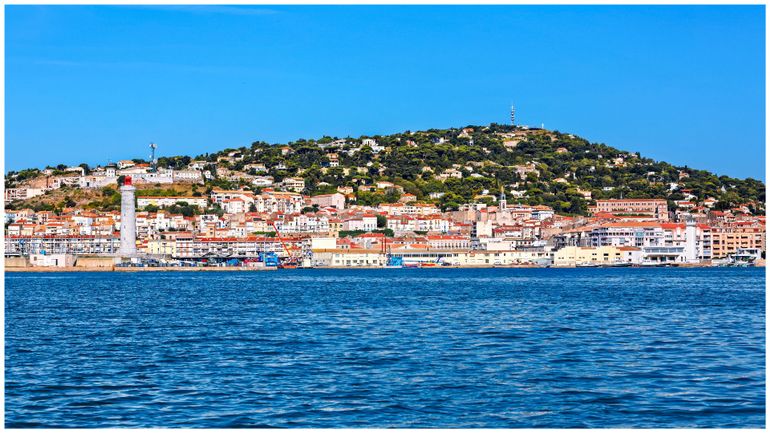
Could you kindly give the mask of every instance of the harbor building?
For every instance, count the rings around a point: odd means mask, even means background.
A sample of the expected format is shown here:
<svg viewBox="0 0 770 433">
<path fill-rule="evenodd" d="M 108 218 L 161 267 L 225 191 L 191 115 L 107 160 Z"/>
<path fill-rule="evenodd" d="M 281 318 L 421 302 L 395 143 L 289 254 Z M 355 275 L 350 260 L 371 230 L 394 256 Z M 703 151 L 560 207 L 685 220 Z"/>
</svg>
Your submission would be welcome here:
<svg viewBox="0 0 770 433">
<path fill-rule="evenodd" d="M 589 265 L 604 266 L 608 266 L 626 264 L 638 264 L 642 262 L 642 249 L 630 246 L 611 246 L 591 247 L 567 246 L 560 249 L 554 253 L 553 262 L 554 266 L 561 267 L 568 267 Z"/>
</svg>

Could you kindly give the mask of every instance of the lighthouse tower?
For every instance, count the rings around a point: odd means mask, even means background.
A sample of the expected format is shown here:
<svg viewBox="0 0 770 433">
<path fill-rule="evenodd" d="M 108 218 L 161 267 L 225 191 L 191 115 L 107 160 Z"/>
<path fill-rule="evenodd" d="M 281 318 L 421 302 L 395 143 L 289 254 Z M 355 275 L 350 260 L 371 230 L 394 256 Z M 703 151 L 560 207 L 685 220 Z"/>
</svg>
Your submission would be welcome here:
<svg viewBox="0 0 770 433">
<path fill-rule="evenodd" d="M 685 234 L 685 244 L 684 253 L 686 262 L 691 263 L 697 262 L 697 248 L 696 243 L 697 229 L 696 222 L 693 217 L 688 215 L 686 219 Z"/>
<path fill-rule="evenodd" d="M 126 176 L 123 184 L 120 188 L 121 196 L 121 212 L 120 235 L 120 246 L 119 253 L 123 256 L 132 256 L 136 254 L 136 228 L 135 205 L 135 193 L 136 189 L 132 184 L 132 180 L 130 176 Z"/>
</svg>

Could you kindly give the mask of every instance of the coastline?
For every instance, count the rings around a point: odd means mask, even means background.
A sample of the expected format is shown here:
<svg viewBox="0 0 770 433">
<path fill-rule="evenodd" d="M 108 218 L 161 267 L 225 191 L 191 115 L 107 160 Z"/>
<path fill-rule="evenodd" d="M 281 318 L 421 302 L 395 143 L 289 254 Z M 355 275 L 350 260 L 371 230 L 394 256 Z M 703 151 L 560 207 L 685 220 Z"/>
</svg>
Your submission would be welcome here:
<svg viewBox="0 0 770 433">
<path fill-rule="evenodd" d="M 5 267 L 5 272 L 9 273 L 64 272 L 166 272 L 197 272 L 214 271 L 237 272 L 248 272 L 271 271 L 278 270 L 274 267 L 179 267 Z"/>
<path fill-rule="evenodd" d="M 146 267 L 76 267 L 4 267 L 5 273 L 45 273 L 68 272 L 125 272 L 129 273 L 142 272 L 249 272 L 278 271 L 277 267 Z M 333 269 L 356 270 L 389 269 L 402 269 L 406 270 L 417 269 L 595 269 L 618 268 L 614 266 L 594 266 L 590 267 L 576 266 L 549 266 L 513 265 L 509 266 L 491 265 L 471 265 L 465 266 L 418 267 L 388 268 L 377 266 L 331 267 L 298 268 L 301 270 L 312 269 Z M 673 268 L 713 268 L 718 266 L 700 264 L 681 264 L 669 267 Z M 649 266 L 632 266 L 623 268 L 652 268 Z M 765 267 L 763 263 L 753 267 L 761 268 Z"/>
</svg>

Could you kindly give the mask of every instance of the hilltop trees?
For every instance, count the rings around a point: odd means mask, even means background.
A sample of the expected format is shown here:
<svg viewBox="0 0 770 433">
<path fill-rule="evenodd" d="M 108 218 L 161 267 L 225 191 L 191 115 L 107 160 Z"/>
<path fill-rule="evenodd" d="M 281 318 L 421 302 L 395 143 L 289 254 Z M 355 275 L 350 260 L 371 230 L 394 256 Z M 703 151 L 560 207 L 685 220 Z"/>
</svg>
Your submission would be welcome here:
<svg viewBox="0 0 770 433">
<path fill-rule="evenodd" d="M 402 195 L 396 190 L 372 190 L 371 185 L 381 180 L 389 180 L 421 200 L 435 203 L 445 210 L 456 209 L 462 204 L 483 199 L 493 204 L 500 190 L 517 194 L 516 202 L 547 205 L 564 214 L 585 214 L 592 200 L 610 198 L 666 198 L 672 203 L 689 198 L 698 202 L 710 197 L 717 199 L 717 208 L 724 209 L 751 203 L 760 211 L 764 208 L 765 184 L 758 180 L 718 176 L 707 171 L 677 166 L 557 131 L 527 129 L 494 123 L 487 126 L 409 131 L 391 135 L 353 138 L 349 137 L 338 143 L 336 137 L 325 136 L 317 140 L 299 139 L 282 146 L 257 140 L 249 146 L 196 156 L 196 160 L 208 161 L 205 169 L 216 177 L 206 181 L 207 190 L 213 187 L 233 189 L 249 183 L 216 178 L 217 167 L 256 175 L 256 170 L 246 168 L 249 164 L 262 163 L 276 184 L 293 175 L 304 177 L 307 194 L 331 193 L 341 186 L 354 186 L 358 204 L 369 205 L 398 201 Z M 37 168 L 7 173 L 5 187 L 15 187 L 43 175 Z M 159 167 L 185 169 L 192 160 L 187 156 L 169 156 L 158 158 Z M 376 140 L 377 148 L 362 144 L 367 137 Z M 332 167 L 330 153 L 335 153 L 339 166 Z M 91 167 L 81 164 L 87 172 Z M 67 167 L 59 165 L 57 172 Z"/>
</svg>

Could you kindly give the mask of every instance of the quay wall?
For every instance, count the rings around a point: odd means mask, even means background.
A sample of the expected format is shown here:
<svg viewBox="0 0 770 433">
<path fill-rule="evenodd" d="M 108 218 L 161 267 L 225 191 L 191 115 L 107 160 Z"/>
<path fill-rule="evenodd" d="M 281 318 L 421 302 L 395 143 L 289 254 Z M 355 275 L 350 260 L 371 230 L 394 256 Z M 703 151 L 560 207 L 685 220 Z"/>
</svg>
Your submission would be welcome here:
<svg viewBox="0 0 770 433">
<path fill-rule="evenodd" d="M 276 270 L 278 268 L 272 267 L 88 267 L 75 265 L 74 267 L 11 267 L 5 266 L 5 272 L 130 272 L 227 272 L 243 272 L 266 271 Z"/>
<path fill-rule="evenodd" d="M 80 268 L 91 268 L 110 269 L 114 268 L 115 260 L 111 257 L 97 257 L 79 256 L 76 262 L 75 267 Z"/>
<path fill-rule="evenodd" d="M 28 257 L 5 257 L 5 269 L 12 268 L 22 268 L 30 266 L 29 259 Z"/>
</svg>

